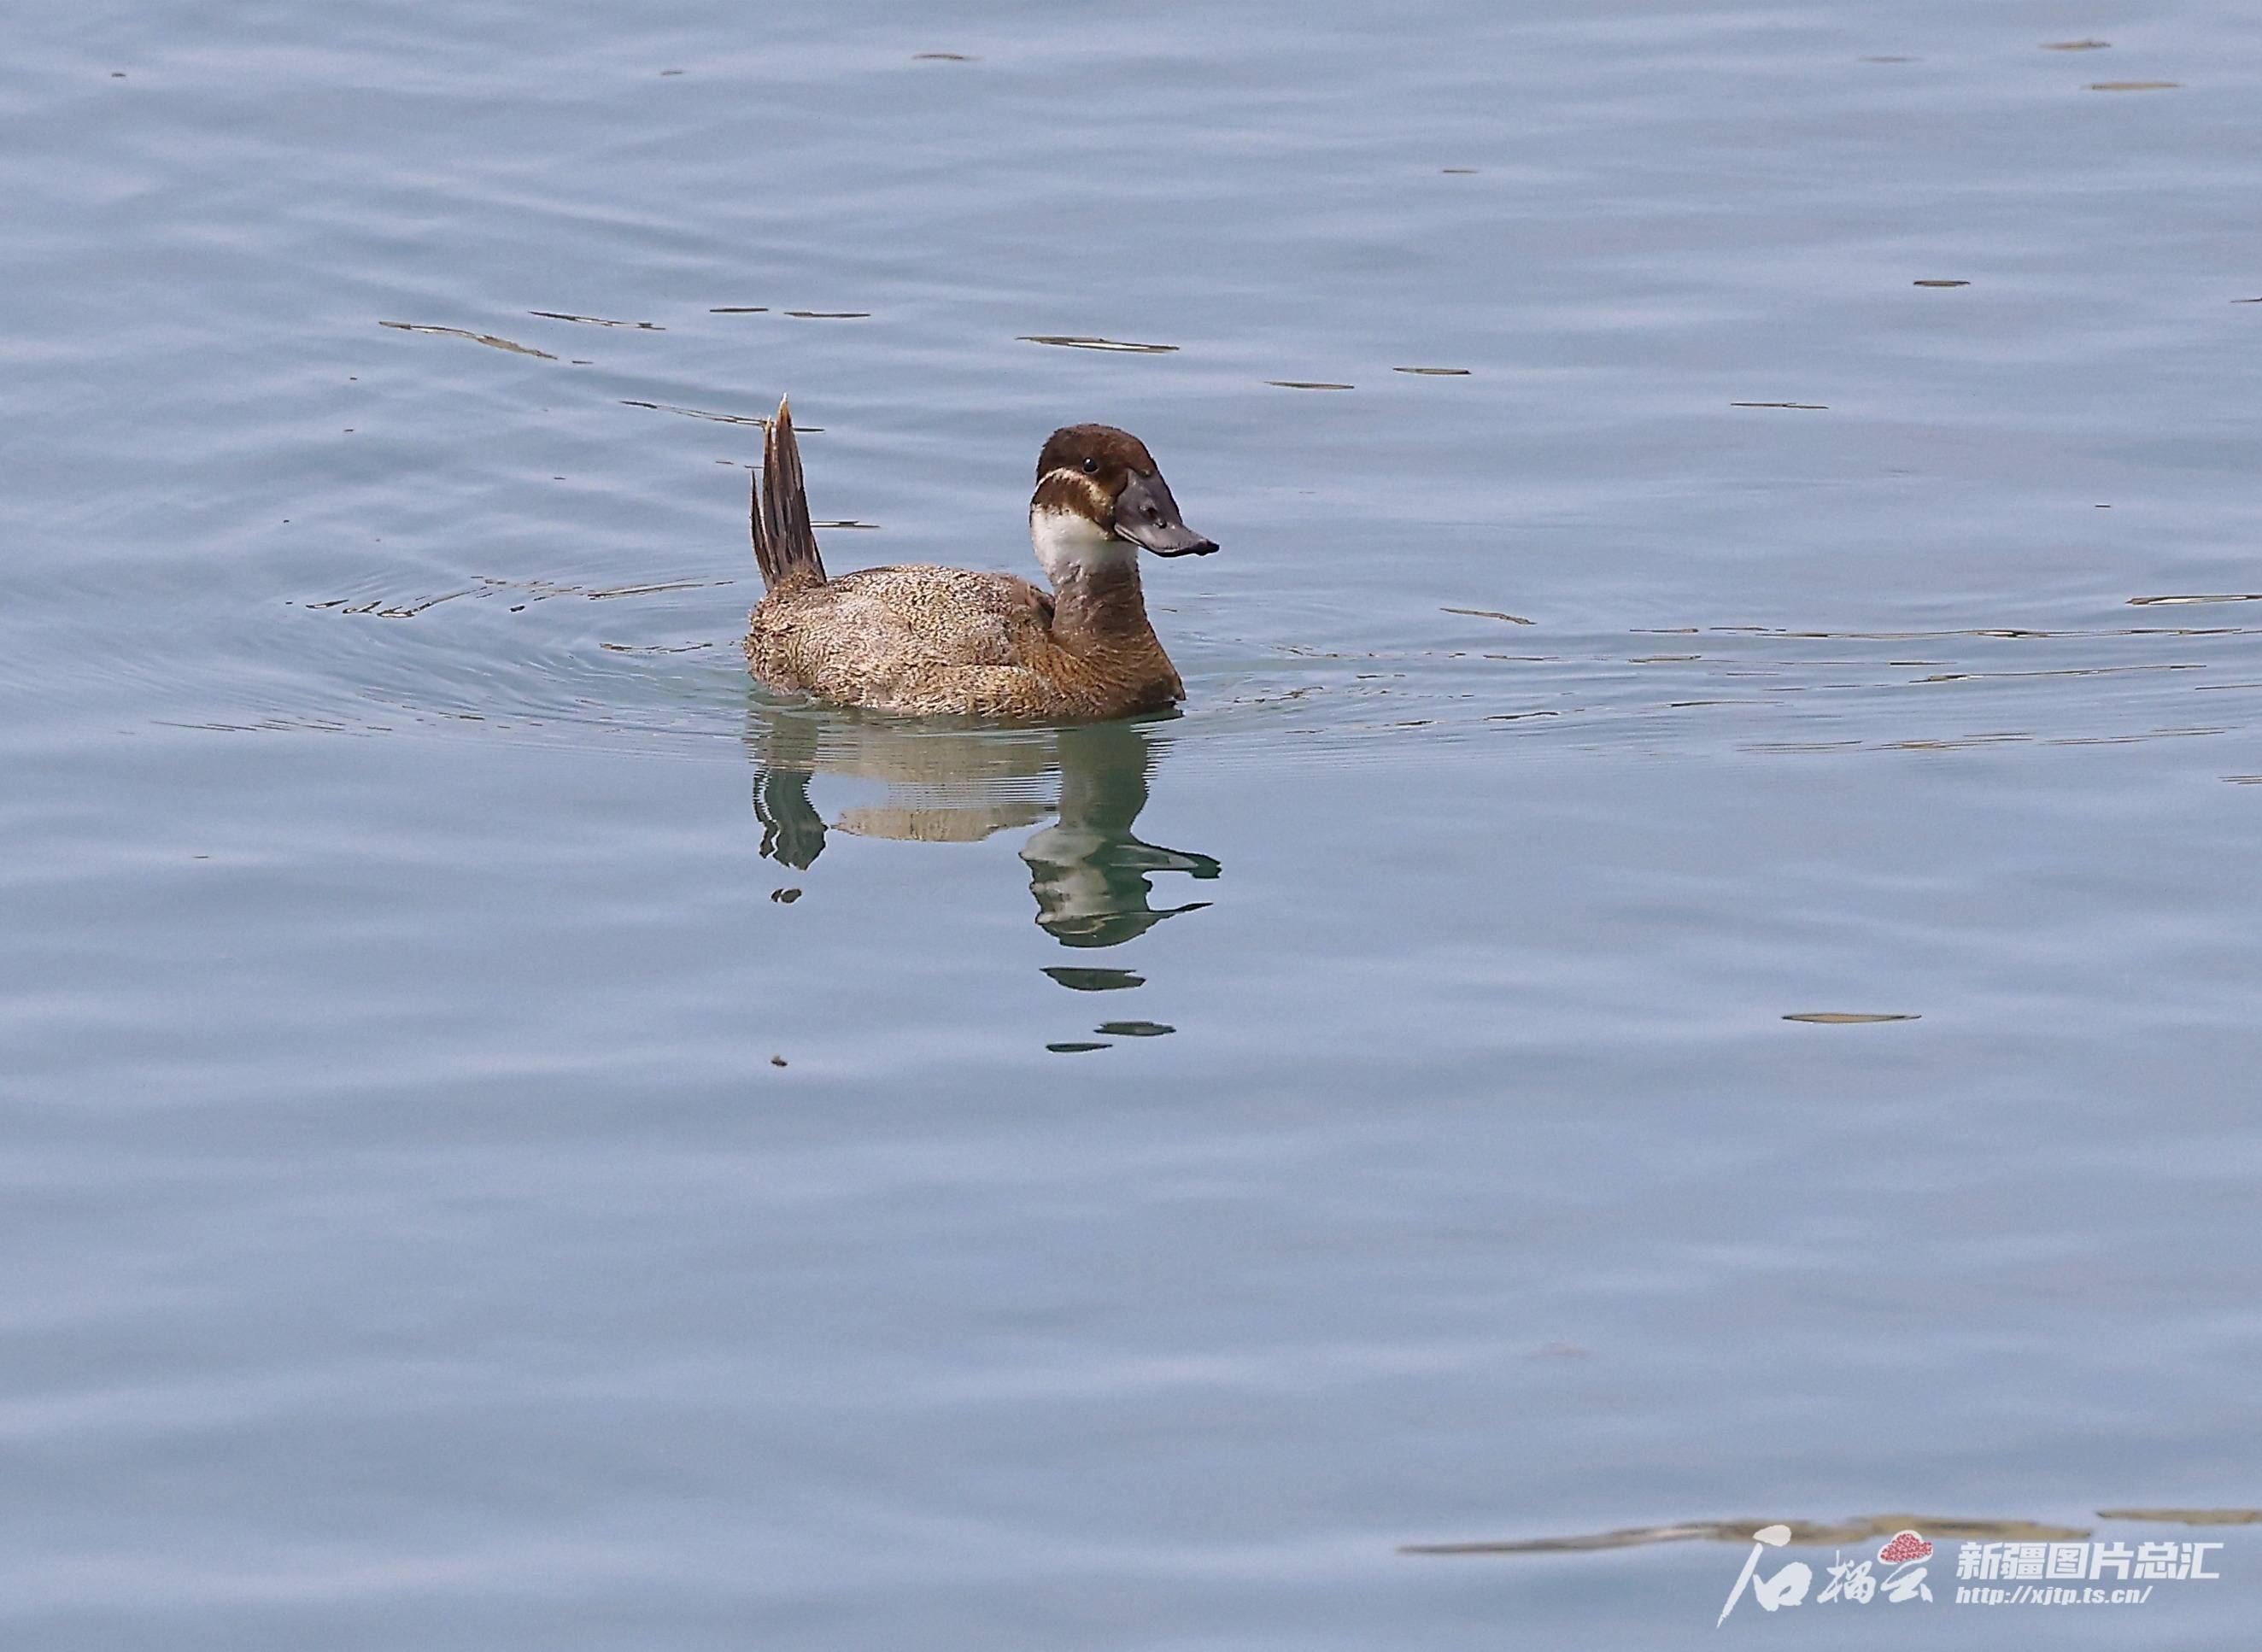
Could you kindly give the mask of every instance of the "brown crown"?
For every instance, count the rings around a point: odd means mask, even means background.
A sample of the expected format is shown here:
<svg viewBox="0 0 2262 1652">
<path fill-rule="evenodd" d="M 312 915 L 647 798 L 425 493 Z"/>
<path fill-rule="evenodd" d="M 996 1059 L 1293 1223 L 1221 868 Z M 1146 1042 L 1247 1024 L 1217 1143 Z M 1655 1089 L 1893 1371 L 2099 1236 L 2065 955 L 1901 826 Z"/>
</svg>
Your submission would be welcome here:
<svg viewBox="0 0 2262 1652">
<path fill-rule="evenodd" d="M 1134 471 L 1153 476 L 1158 468 L 1144 444 L 1125 430 L 1100 424 L 1082 424 L 1059 429 L 1047 440 L 1037 462 L 1036 475 L 1040 480 L 1053 471 L 1067 470 L 1094 476 L 1112 494 L 1120 489 L 1125 471 Z M 1092 472 L 1084 470 L 1086 460 L 1096 462 Z"/>
</svg>

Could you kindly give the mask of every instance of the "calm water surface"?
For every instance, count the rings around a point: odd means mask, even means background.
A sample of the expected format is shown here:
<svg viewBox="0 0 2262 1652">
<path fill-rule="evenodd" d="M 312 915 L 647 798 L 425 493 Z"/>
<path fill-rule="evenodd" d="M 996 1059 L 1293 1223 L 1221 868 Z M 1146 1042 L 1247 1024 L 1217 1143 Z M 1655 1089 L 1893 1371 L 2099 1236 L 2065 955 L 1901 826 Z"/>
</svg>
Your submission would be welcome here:
<svg viewBox="0 0 2262 1652">
<path fill-rule="evenodd" d="M 2262 23 L 2238 4 L 1285 6 L 239 4 L 18 6 L 0 74 L 0 395 L 9 483 L 0 496 L 0 1637 L 11 1648 L 1627 1648 L 1706 1637 L 1743 1552 L 1721 1541 L 1443 1558 L 1401 1546 L 1898 1511 L 2226 1542 L 2220 1580 L 2038 1617 L 1920 1602 L 1739 1611 L 1724 1636 L 1873 1647 L 2244 1646 L 2262 1612 L 2262 1540 L 2099 1513 L 2262 1504 L 2262 1135 L 2255 1122 L 2262 634 L 2256 451 Z M 931 559 L 1024 571 L 1029 464 L 1054 424 L 1096 417 L 1139 431 L 1221 556 L 1147 574 L 1190 698 L 1180 717 L 1084 730 L 926 728 L 776 702 L 744 678 L 746 463 L 790 391 L 832 566 Z"/>
</svg>

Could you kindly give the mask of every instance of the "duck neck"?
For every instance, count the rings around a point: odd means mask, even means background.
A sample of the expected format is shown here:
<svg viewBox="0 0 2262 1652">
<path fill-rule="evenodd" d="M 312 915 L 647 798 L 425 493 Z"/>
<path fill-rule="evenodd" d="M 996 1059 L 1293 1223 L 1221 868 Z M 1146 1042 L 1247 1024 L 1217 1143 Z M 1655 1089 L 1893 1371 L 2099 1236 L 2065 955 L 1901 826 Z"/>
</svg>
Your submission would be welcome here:
<svg viewBox="0 0 2262 1652">
<path fill-rule="evenodd" d="M 1057 639 L 1079 652 L 1089 652 L 1091 647 L 1149 640 L 1154 636 L 1145 609 L 1137 565 L 1127 559 L 1116 566 L 1073 572 L 1054 580 L 1055 604 L 1053 631 Z"/>
<path fill-rule="evenodd" d="M 1045 509 L 1041 507 L 1032 512 L 1032 538 L 1037 558 L 1050 580 L 1055 595 L 1053 634 L 1064 646 L 1077 653 L 1152 639 L 1153 633 L 1145 611 L 1135 547 L 1116 538 L 1081 514 Z"/>
</svg>

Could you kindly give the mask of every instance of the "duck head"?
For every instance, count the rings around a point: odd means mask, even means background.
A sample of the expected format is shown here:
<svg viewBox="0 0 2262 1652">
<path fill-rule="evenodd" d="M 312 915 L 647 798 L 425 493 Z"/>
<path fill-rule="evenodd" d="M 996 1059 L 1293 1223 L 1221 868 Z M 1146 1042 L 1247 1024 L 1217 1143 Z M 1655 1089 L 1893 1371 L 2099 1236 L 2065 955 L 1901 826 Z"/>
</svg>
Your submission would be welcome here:
<svg viewBox="0 0 2262 1652">
<path fill-rule="evenodd" d="M 1111 566 L 1128 568 L 1140 547 L 1161 556 L 1207 555 L 1219 547 L 1186 526 L 1167 483 L 1145 444 L 1127 432 L 1106 425 L 1084 424 L 1059 429 L 1046 443 L 1037 463 L 1037 481 L 1030 509 L 1032 538 L 1038 559 L 1056 586 L 1067 575 L 1093 573 Z"/>
</svg>

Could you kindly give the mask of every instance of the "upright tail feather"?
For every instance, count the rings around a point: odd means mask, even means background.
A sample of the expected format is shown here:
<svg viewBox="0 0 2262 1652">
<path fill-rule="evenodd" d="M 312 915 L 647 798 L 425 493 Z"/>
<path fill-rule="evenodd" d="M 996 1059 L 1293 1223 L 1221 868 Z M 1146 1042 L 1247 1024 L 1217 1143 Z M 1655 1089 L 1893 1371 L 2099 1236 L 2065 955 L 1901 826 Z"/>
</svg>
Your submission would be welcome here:
<svg viewBox="0 0 2262 1652">
<path fill-rule="evenodd" d="M 750 527 L 755 557 L 767 586 L 774 589 L 790 580 L 821 583 L 826 578 L 811 526 L 797 444 L 787 402 L 782 399 L 775 416 L 767 429 L 762 473 L 753 486 L 750 509 Z"/>
</svg>

